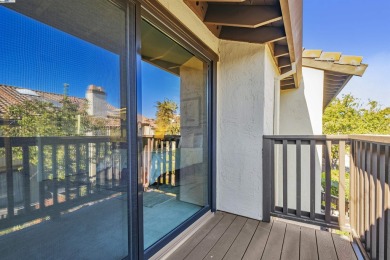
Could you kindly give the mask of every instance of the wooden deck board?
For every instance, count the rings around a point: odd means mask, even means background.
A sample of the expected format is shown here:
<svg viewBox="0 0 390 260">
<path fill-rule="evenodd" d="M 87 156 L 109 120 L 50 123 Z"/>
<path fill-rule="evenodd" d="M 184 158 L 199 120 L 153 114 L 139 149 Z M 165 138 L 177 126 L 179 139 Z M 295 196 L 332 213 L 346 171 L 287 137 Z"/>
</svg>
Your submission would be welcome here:
<svg viewBox="0 0 390 260">
<path fill-rule="evenodd" d="M 326 259 L 332 259 L 336 260 L 338 259 L 334 245 L 331 233 L 323 231 L 317 230 L 316 232 L 317 242 L 317 246 L 318 250 L 319 260 Z"/>
<path fill-rule="evenodd" d="M 300 248 L 300 259 L 303 260 L 316 260 L 318 259 L 318 255 L 316 237 L 315 230 L 310 228 L 302 227 L 301 227 Z"/>
<path fill-rule="evenodd" d="M 220 222 L 207 234 L 204 238 L 190 253 L 185 259 L 188 260 L 196 260 L 203 259 L 224 233 L 228 228 L 237 216 L 230 214 L 226 214 Z"/>
<path fill-rule="evenodd" d="M 300 227 L 295 225 L 290 224 L 288 225 L 287 226 L 284 240 L 281 258 L 283 260 L 299 260 L 300 252 Z"/>
<path fill-rule="evenodd" d="M 245 253 L 248 246 L 259 223 L 259 221 L 251 219 L 248 219 L 241 231 L 223 259 L 228 260 L 234 260 L 241 259 Z"/>
<path fill-rule="evenodd" d="M 286 223 L 281 222 L 277 221 L 274 221 L 268 240 L 263 254 L 262 259 L 266 260 L 269 259 L 280 259 L 286 228 Z"/>
<path fill-rule="evenodd" d="M 166 259 L 176 260 L 180 259 L 184 259 L 193 249 L 194 247 L 198 245 L 207 234 L 216 226 L 226 213 L 218 212 L 217 212 L 213 218 L 207 222 L 193 235 L 182 245 Z"/>
<path fill-rule="evenodd" d="M 219 240 L 210 251 L 204 259 L 221 260 L 225 255 L 233 243 L 240 232 L 242 228 L 246 222 L 247 218 L 239 216 L 237 216 L 237 217 L 222 236 Z"/>
<path fill-rule="evenodd" d="M 357 258 L 353 250 L 351 243 L 347 240 L 346 240 L 335 234 L 332 234 L 332 236 L 337 254 L 338 258 L 341 259 L 349 259 L 353 260 L 357 259 Z"/>
<path fill-rule="evenodd" d="M 250 260 L 261 259 L 265 247 L 272 227 L 273 222 L 268 223 L 262 222 L 260 222 L 251 241 L 243 258 L 245 260 Z"/>
<path fill-rule="evenodd" d="M 269 223 L 262 222 L 244 217 L 222 212 L 217 212 L 214 217 L 206 223 L 193 235 L 170 255 L 166 259 L 178 260 L 201 259 L 213 260 L 230 259 L 238 260 L 241 259 L 248 260 L 271 259 L 314 260 L 329 259 L 356 260 L 357 258 L 350 242 L 341 238 L 339 235 L 300 225 L 275 218 Z"/>
</svg>

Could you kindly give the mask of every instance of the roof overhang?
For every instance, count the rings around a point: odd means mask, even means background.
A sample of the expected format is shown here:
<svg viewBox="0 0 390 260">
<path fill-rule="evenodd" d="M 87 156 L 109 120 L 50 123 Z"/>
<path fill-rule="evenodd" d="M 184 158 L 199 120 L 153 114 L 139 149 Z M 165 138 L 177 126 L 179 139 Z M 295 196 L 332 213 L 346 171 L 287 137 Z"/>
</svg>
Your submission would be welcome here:
<svg viewBox="0 0 390 260">
<path fill-rule="evenodd" d="M 294 88 L 299 87 L 302 75 L 302 0 L 183 0 L 198 17 L 217 38 L 228 40 L 264 44 L 268 44 L 272 53 L 280 74 L 284 74 L 295 69 L 296 71 L 292 75 L 281 80 L 281 88 Z"/>
<path fill-rule="evenodd" d="M 307 67 L 322 70 L 324 71 L 324 82 L 323 105 L 323 109 L 330 103 L 333 98 L 337 96 L 353 76 L 362 76 L 369 65 L 361 63 L 363 58 L 364 57 L 358 56 L 343 55 L 339 52 L 324 52 L 321 50 L 304 50 L 303 53 L 302 63 L 304 67 Z"/>
</svg>

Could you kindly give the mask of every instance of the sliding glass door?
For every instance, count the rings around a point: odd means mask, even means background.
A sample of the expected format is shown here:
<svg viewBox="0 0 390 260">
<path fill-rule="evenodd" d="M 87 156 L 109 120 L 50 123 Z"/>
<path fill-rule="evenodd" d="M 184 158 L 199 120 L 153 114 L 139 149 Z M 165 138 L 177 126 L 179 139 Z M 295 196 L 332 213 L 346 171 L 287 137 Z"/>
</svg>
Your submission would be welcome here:
<svg viewBox="0 0 390 260">
<path fill-rule="evenodd" d="M 19 0 L 0 4 L 0 34 L 1 38 L 0 61 L 0 259 L 135 259 L 150 256 L 210 209 L 210 93 L 210 61 L 183 43 L 179 44 L 172 30 L 168 37 L 162 27 L 141 17 L 141 6 L 137 0 Z"/>
<path fill-rule="evenodd" d="M 0 259 L 122 259 L 128 255 L 128 183 L 127 106 L 126 4 L 118 1 L 96 0 L 67 1 L 57 0 L 19 0 L 14 3 L 0 5 L 0 31 L 1 39 L 0 58 Z"/>
<path fill-rule="evenodd" d="M 209 204 L 209 156 L 208 129 L 208 86 L 208 64 L 193 54 L 144 19 L 141 24 L 142 82 L 142 139 L 143 145 L 142 158 L 143 206 L 144 248 L 148 248 L 174 230 L 180 225 Z"/>
</svg>

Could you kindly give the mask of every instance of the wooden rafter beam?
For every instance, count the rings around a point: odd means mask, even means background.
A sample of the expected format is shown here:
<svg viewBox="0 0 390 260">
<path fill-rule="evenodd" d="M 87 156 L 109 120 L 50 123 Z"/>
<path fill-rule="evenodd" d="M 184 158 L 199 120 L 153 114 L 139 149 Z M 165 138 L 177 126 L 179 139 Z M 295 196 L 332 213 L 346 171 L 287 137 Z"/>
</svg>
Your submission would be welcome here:
<svg viewBox="0 0 390 260">
<path fill-rule="evenodd" d="M 345 65 L 337 64 L 333 62 L 322 61 L 318 61 L 313 59 L 307 58 L 303 58 L 303 66 L 322 70 L 332 72 L 340 73 L 349 75 L 362 76 L 366 70 L 367 66 L 366 64 L 360 64 L 359 66 Z"/>
<path fill-rule="evenodd" d="M 247 1 L 245 0 L 188 0 L 186 1 L 193 2 L 218 2 L 233 3 L 238 3 Z"/>
<path fill-rule="evenodd" d="M 274 49 L 274 56 L 277 57 L 285 56 L 289 54 L 288 46 L 286 45 L 275 44 Z"/>
<path fill-rule="evenodd" d="M 289 57 L 281 57 L 279 58 L 278 59 L 278 66 L 279 68 L 291 66 L 291 62 Z"/>
<path fill-rule="evenodd" d="M 220 36 L 221 39 L 236 41 L 241 41 L 255 43 L 265 43 L 277 41 L 286 38 L 283 27 L 268 27 L 268 26 L 251 29 L 250 28 L 246 28 L 228 27 L 226 26 L 221 29 Z"/>
<path fill-rule="evenodd" d="M 240 27 L 251 28 L 256 28 L 282 19 L 281 9 L 276 6 L 259 6 L 237 5 L 228 5 L 212 4 L 208 4 L 207 12 L 204 18 L 204 24 L 215 24 L 220 25 Z"/>
<path fill-rule="evenodd" d="M 282 80 L 280 81 L 280 85 L 281 87 L 284 86 L 288 85 L 295 84 L 294 79 L 290 79 L 288 80 Z"/>
</svg>

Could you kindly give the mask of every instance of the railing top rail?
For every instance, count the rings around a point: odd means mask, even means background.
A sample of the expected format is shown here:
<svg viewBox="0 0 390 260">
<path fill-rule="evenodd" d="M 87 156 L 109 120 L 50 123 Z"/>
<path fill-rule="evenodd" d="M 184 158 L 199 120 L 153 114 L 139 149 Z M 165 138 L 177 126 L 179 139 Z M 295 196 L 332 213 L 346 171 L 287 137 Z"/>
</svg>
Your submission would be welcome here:
<svg viewBox="0 0 390 260">
<path fill-rule="evenodd" d="M 390 144 L 390 135 L 349 135 L 349 138 L 352 140 L 365 141 L 370 142 L 383 143 Z"/>
<path fill-rule="evenodd" d="M 342 140 L 347 141 L 350 139 L 348 135 L 264 135 L 265 140 L 266 139 L 277 140 L 317 140 L 321 141 L 332 140 Z"/>
<path fill-rule="evenodd" d="M 285 140 L 289 141 L 298 140 L 307 140 L 328 141 L 348 141 L 353 140 L 379 143 L 390 144 L 390 135 L 264 135 L 264 139 L 268 139 L 278 141 Z"/>
</svg>

